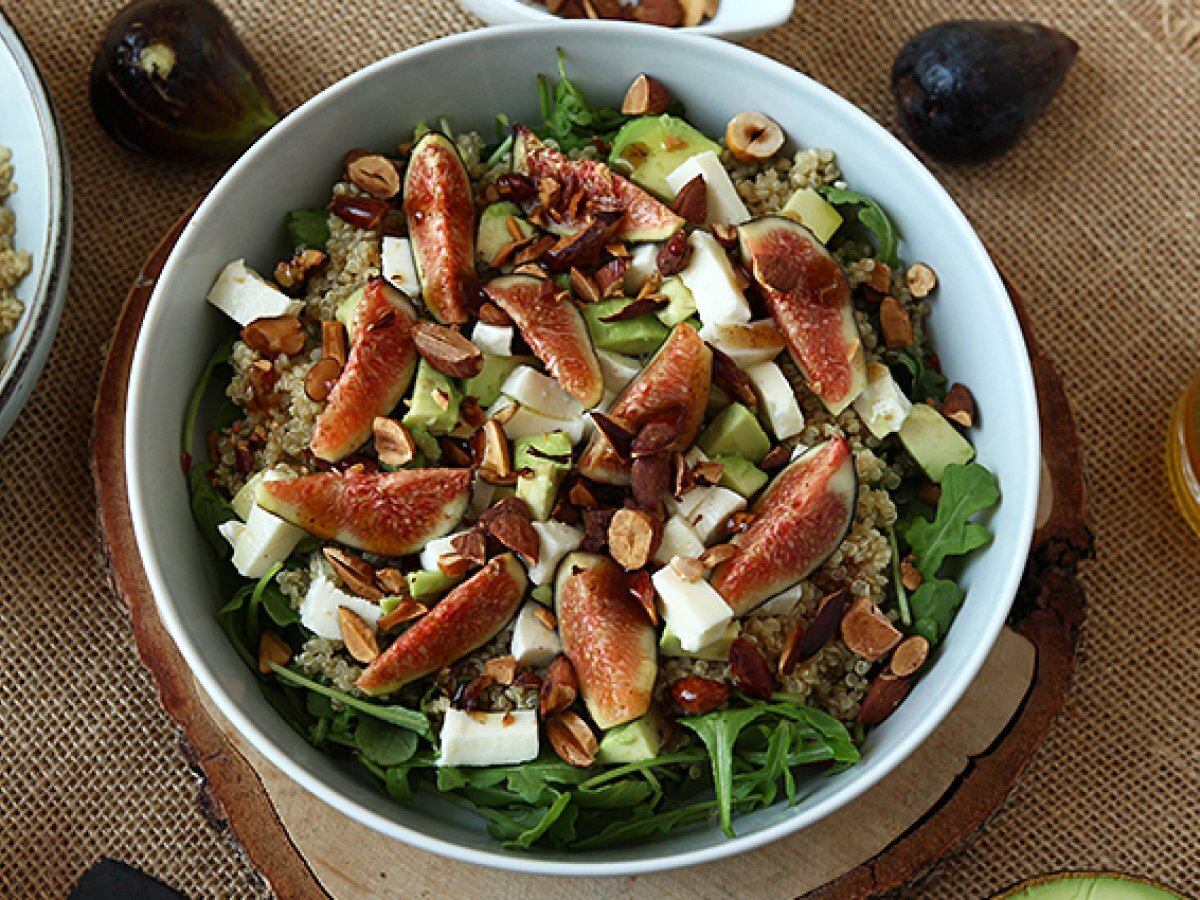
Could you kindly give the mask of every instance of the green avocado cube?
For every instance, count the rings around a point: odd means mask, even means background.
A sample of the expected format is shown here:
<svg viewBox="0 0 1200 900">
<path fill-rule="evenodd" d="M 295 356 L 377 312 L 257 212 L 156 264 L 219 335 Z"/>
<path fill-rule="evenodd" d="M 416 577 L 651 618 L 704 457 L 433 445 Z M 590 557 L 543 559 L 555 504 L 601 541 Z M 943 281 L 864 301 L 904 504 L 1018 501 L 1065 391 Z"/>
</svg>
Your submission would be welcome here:
<svg viewBox="0 0 1200 900">
<path fill-rule="evenodd" d="M 748 499 L 762 489 L 769 479 L 767 473 L 757 467 L 747 458 L 739 454 L 722 454 L 713 457 L 713 461 L 721 463 L 723 467 L 719 484 L 736 492 Z"/>
<path fill-rule="evenodd" d="M 478 263 L 489 267 L 502 248 L 513 240 L 508 224 L 510 218 L 515 220 L 522 235 L 526 238 L 532 237 L 538 229 L 522 217 L 522 212 L 516 204 L 507 201 L 492 204 L 485 208 L 480 216 L 476 242 L 476 252 Z"/>
<path fill-rule="evenodd" d="M 697 444 L 703 452 L 710 457 L 735 454 L 744 457 L 756 465 L 771 451 L 771 442 L 753 413 L 742 404 L 734 403 L 722 410 L 699 437 Z"/>
<path fill-rule="evenodd" d="M 405 426 L 425 428 L 431 435 L 446 434 L 454 429 L 458 422 L 462 393 L 453 380 L 433 368 L 422 358 L 418 363 L 411 405 L 403 420 Z"/>
<path fill-rule="evenodd" d="M 811 188 L 803 188 L 796 191 L 781 210 L 781 214 L 798 221 L 810 230 L 819 241 L 826 244 L 843 223 L 843 218 L 833 205 L 827 201 Z"/>
<path fill-rule="evenodd" d="M 416 600 L 421 601 L 439 596 L 447 592 L 457 584 L 460 579 L 451 578 L 439 571 L 421 570 L 407 573 L 405 577 L 408 583 L 410 595 Z"/>
<path fill-rule="evenodd" d="M 502 385 L 512 371 L 520 365 L 529 362 L 529 357 L 503 356 L 484 353 L 484 365 L 479 374 L 461 382 L 462 393 L 467 396 L 475 396 L 482 407 L 489 407 L 499 399 Z"/>
<path fill-rule="evenodd" d="M 583 311 L 589 332 L 596 348 L 637 356 L 653 353 L 663 344 L 669 335 L 669 329 L 653 314 L 642 315 L 625 321 L 605 322 L 601 320 L 621 310 L 634 301 L 625 298 L 617 298 L 583 306 Z"/>
<path fill-rule="evenodd" d="M 517 438 L 514 444 L 514 466 L 518 472 L 529 470 L 532 474 L 519 476 L 516 486 L 516 496 L 528 504 L 535 520 L 543 521 L 549 518 L 554 506 L 558 489 L 564 477 L 571 467 L 572 448 L 569 437 L 565 432 L 556 431 L 547 434 Z"/>
<path fill-rule="evenodd" d="M 697 311 L 696 301 L 691 291 L 679 276 L 671 276 L 663 281 L 659 292 L 667 297 L 669 302 L 667 307 L 658 311 L 656 315 L 665 326 L 671 327 L 694 316 Z"/>
<path fill-rule="evenodd" d="M 608 164 L 628 177 L 636 184 L 669 202 L 676 195 L 665 179 L 690 157 L 709 151 L 720 154 L 722 148 L 682 119 L 668 115 L 640 117 L 627 122 L 614 137 Z"/>
<path fill-rule="evenodd" d="M 339 304 L 335 312 L 335 318 L 343 324 L 347 331 L 349 337 L 353 340 L 354 332 L 354 325 L 358 307 L 364 298 L 365 290 L 360 287 Z"/>
<path fill-rule="evenodd" d="M 606 765 L 635 763 L 657 757 L 670 730 L 664 718 L 656 707 L 652 708 L 640 718 L 613 728 L 604 733 L 597 752 L 596 762 Z"/>
<path fill-rule="evenodd" d="M 550 608 L 554 608 L 554 590 L 552 584 L 547 583 L 533 588 L 530 592 L 530 597 L 541 604 Z"/>
<path fill-rule="evenodd" d="M 740 634 L 741 627 L 739 621 L 735 620 L 729 623 L 723 633 L 709 644 L 694 652 L 683 649 L 679 638 L 666 624 L 660 638 L 659 651 L 661 656 L 669 657 L 702 659 L 713 661 L 727 661 L 732 643 Z"/>
<path fill-rule="evenodd" d="M 940 483 L 946 467 L 952 464 L 966 464 L 975 457 L 975 449 L 940 412 L 923 403 L 915 403 L 899 432 L 901 443 L 933 482 Z"/>
</svg>

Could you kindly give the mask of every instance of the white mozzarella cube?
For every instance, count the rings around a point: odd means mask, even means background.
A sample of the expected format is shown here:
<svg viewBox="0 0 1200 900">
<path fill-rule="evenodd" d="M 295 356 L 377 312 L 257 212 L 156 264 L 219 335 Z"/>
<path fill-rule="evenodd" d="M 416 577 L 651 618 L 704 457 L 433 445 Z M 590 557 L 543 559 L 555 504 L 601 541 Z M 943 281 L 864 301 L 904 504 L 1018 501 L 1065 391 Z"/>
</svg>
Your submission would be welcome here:
<svg viewBox="0 0 1200 900">
<path fill-rule="evenodd" d="M 446 712 L 440 735 L 440 751 L 437 766 L 488 766 L 513 765 L 535 759 L 538 754 L 538 724 L 536 710 L 520 710 L 502 713 L 482 713 L 451 709 Z"/>
<path fill-rule="evenodd" d="M 687 266 L 678 274 L 693 295 L 699 316 L 704 324 L 743 324 L 751 321 L 751 311 L 737 276 L 724 249 L 710 233 L 697 230 L 688 238 L 693 250 Z"/>
<path fill-rule="evenodd" d="M 582 440 L 590 420 L 582 415 L 572 420 L 560 420 L 543 415 L 503 395 L 487 412 L 489 418 L 517 403 L 518 409 L 503 425 L 506 436 L 511 440 L 523 437 L 539 436 L 556 431 L 565 431 L 574 447 Z"/>
<path fill-rule="evenodd" d="M 536 612 L 540 604 L 535 601 L 529 601 L 522 608 L 515 621 L 511 645 L 511 654 L 520 665 L 538 668 L 548 665 L 563 649 L 562 642 L 557 630 L 547 628 L 538 617 Z"/>
<path fill-rule="evenodd" d="M 481 321 L 476 323 L 471 334 L 471 342 L 482 352 L 496 356 L 512 356 L 512 347 L 515 331 L 512 326 L 502 326 L 492 325 Z"/>
<path fill-rule="evenodd" d="M 233 546 L 233 565 L 241 576 L 249 578 L 260 578 L 275 565 L 284 561 L 306 535 L 305 531 L 255 504 L 251 507 L 249 515 Z"/>
<path fill-rule="evenodd" d="M 371 626 L 375 626 L 382 613 L 381 606 L 343 591 L 324 575 L 318 575 L 312 581 L 300 607 L 301 625 L 321 637 L 336 640 L 343 639 L 338 617 L 338 607 L 346 607 L 360 616 Z"/>
<path fill-rule="evenodd" d="M 673 171 L 666 176 L 667 183 L 676 194 L 688 183 L 698 175 L 704 178 L 707 190 L 707 215 L 706 224 L 720 223 L 737 225 L 749 221 L 750 215 L 719 158 L 713 151 L 706 151 L 689 158 Z"/>
<path fill-rule="evenodd" d="M 297 315 L 304 309 L 304 302 L 287 297 L 276 287 L 246 265 L 243 258 L 229 263 L 218 276 L 207 296 L 207 301 L 228 315 L 241 326 L 245 326 L 258 319 Z"/>
<path fill-rule="evenodd" d="M 797 584 L 766 601 L 751 612 L 749 616 L 788 616 L 792 615 L 803 596 L 803 589 L 801 584 Z"/>
<path fill-rule="evenodd" d="M 468 532 L 460 531 L 430 540 L 421 551 L 419 558 L 421 569 L 428 571 L 439 571 L 438 560 L 442 555 L 454 552 L 453 541 L 458 537 Z"/>
<path fill-rule="evenodd" d="M 704 489 L 706 493 L 700 502 L 694 506 L 691 512 L 686 518 L 700 541 L 707 545 L 725 533 L 728 521 L 733 514 L 746 508 L 746 499 L 736 492 L 719 486 L 713 486 Z"/>
<path fill-rule="evenodd" d="M 883 439 L 889 434 L 899 431 L 912 409 L 912 403 L 902 392 L 887 366 L 878 363 L 867 366 L 868 384 L 853 402 L 853 407 L 876 438 Z"/>
<path fill-rule="evenodd" d="M 381 273 L 386 280 L 409 297 L 414 298 L 421 296 L 421 287 L 416 268 L 415 260 L 410 240 L 402 237 L 384 236 L 382 240 L 381 255 Z"/>
<path fill-rule="evenodd" d="M 236 518 L 220 523 L 217 527 L 218 532 L 230 545 L 232 549 L 236 549 L 238 539 L 245 528 L 245 523 Z"/>
<path fill-rule="evenodd" d="M 476 475 L 472 489 L 472 493 L 468 506 L 467 515 L 468 519 L 476 519 L 485 511 L 492 506 L 496 494 L 497 486 Z"/>
<path fill-rule="evenodd" d="M 777 439 L 781 441 L 800 433 L 804 428 L 804 419 L 795 392 L 779 366 L 773 362 L 763 362 L 745 368 L 744 371 L 758 397 L 768 425 Z"/>
<path fill-rule="evenodd" d="M 783 338 L 774 320 L 766 319 L 742 324 L 705 324 L 700 331 L 701 338 L 719 349 L 731 358 L 742 368 L 759 363 L 772 361 L 786 347 Z"/>
<path fill-rule="evenodd" d="M 706 580 L 688 581 L 671 566 L 667 564 L 651 577 L 659 599 L 659 606 L 662 617 L 679 638 L 681 647 L 685 650 L 696 652 L 717 640 L 732 619 L 732 609 Z"/>
<path fill-rule="evenodd" d="M 583 415 L 583 407 L 577 400 L 561 388 L 557 380 L 525 364 L 513 369 L 501 386 L 501 393 L 517 401 L 524 407 L 549 418 L 565 420 L 577 419 Z"/>
<path fill-rule="evenodd" d="M 596 352 L 606 390 L 618 395 L 642 370 L 641 362 L 634 357 L 598 348 Z"/>
<path fill-rule="evenodd" d="M 584 538 L 584 533 L 570 525 L 551 520 L 543 522 L 534 522 L 533 527 L 540 539 L 538 562 L 527 571 L 529 579 L 535 586 L 551 582 L 562 559 L 581 545 Z"/>
<path fill-rule="evenodd" d="M 655 561 L 665 566 L 673 557 L 696 558 L 703 552 L 705 547 L 687 520 L 678 515 L 672 515 L 665 523 L 660 545 L 654 556 Z"/>
<path fill-rule="evenodd" d="M 623 284 L 625 292 L 628 296 L 635 297 L 649 278 L 657 271 L 657 259 L 660 248 L 659 244 L 649 243 L 645 243 L 632 246 L 624 277 Z"/>
</svg>

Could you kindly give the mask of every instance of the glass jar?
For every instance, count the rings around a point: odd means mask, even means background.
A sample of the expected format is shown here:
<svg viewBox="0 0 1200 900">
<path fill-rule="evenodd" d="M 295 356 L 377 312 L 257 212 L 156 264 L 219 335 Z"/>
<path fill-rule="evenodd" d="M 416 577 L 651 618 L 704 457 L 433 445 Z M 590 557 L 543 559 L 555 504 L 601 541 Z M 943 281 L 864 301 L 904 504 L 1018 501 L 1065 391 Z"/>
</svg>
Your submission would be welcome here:
<svg viewBox="0 0 1200 900">
<path fill-rule="evenodd" d="M 1200 536 L 1200 372 L 1198 372 L 1179 399 L 1173 411 L 1168 432 L 1167 459 L 1167 471 L 1170 488 L 1185 519 L 1195 532 Z"/>
</svg>

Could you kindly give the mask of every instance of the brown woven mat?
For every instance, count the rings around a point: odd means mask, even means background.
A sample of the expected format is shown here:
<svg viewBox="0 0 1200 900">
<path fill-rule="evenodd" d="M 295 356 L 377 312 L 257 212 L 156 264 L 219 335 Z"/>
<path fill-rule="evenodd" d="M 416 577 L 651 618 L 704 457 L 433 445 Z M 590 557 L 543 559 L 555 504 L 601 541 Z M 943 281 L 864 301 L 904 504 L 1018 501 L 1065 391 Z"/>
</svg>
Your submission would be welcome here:
<svg viewBox="0 0 1200 900">
<path fill-rule="evenodd" d="M 1027 875 L 1062 868 L 1115 868 L 1153 876 L 1191 893 L 1200 892 L 1200 725 L 1196 713 L 1200 547 L 1170 505 L 1161 468 L 1168 406 L 1200 362 L 1200 317 L 1195 313 L 1200 274 L 1200 173 L 1194 157 L 1200 141 L 1200 4 L 1157 0 L 1066 3 L 802 1 L 791 25 L 754 43 L 757 49 L 811 74 L 894 127 L 887 87 L 890 58 L 908 34 L 932 22 L 966 14 L 1040 19 L 1078 38 L 1084 49 L 1059 99 L 1025 142 L 998 163 L 970 169 L 935 168 L 1030 303 L 1040 340 L 1067 378 L 1087 450 L 1100 558 L 1084 573 L 1092 608 L 1072 702 L 1010 801 L 969 850 L 946 864 L 923 892 L 935 897 L 979 897 Z M 171 723 L 156 705 L 153 685 L 137 660 L 124 617 L 107 588 L 96 545 L 93 498 L 87 467 L 88 418 L 108 335 L 134 270 L 171 223 L 219 175 L 217 169 L 191 169 L 133 158 L 111 145 L 91 119 L 85 90 L 92 45 L 118 0 L 0 0 L 42 64 L 63 119 L 75 177 L 76 243 L 71 291 L 55 348 L 32 401 L 0 447 L 0 491 L 7 528 L 0 552 L 0 896 L 60 896 L 102 854 L 143 867 L 193 897 L 253 895 L 264 887 L 228 838 L 208 825 Z M 283 104 L 294 105 L 341 76 L 386 54 L 477 24 L 449 0 L 360 0 L 351 4 L 223 0 Z"/>
</svg>

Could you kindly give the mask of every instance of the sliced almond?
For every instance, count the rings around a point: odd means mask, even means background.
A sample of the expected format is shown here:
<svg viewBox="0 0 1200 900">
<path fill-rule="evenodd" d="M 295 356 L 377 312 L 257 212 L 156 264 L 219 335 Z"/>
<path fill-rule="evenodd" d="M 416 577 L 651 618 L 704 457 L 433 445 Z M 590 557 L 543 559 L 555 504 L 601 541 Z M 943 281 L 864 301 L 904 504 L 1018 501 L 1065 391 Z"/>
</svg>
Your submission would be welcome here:
<svg viewBox="0 0 1200 900">
<path fill-rule="evenodd" d="M 601 298 L 601 293 L 598 286 L 592 277 L 583 272 L 576 267 L 571 267 L 569 274 L 571 286 L 574 292 L 583 302 L 591 304 L 599 302 Z"/>
<path fill-rule="evenodd" d="M 336 359 L 343 367 L 347 361 L 347 336 L 345 326 L 339 321 L 322 321 L 322 357 Z"/>
<path fill-rule="evenodd" d="M 622 114 L 632 116 L 661 115 L 667 111 L 670 101 L 669 93 L 664 85 L 656 79 L 645 74 L 639 74 L 632 83 L 625 96 L 621 108 Z"/>
<path fill-rule="evenodd" d="M 888 296 L 883 298 L 880 307 L 880 317 L 881 327 L 886 345 L 890 349 L 896 349 L 911 345 L 914 341 L 914 333 L 910 315 L 896 298 Z"/>
<path fill-rule="evenodd" d="M 532 516 L 526 503 L 519 498 L 509 497 L 485 512 L 478 520 L 478 526 L 506 547 L 519 555 L 530 565 L 536 564 L 540 554 L 540 537 L 532 525 Z"/>
<path fill-rule="evenodd" d="M 680 577 L 689 582 L 696 582 L 702 580 L 706 574 L 707 568 L 698 558 L 684 557 L 676 555 L 671 558 L 669 565 Z"/>
<path fill-rule="evenodd" d="M 669 27 L 677 27 L 682 23 L 683 13 L 679 0 L 640 0 L 634 10 L 634 16 L 636 20 L 644 23 Z"/>
<path fill-rule="evenodd" d="M 698 559 L 708 569 L 714 568 L 736 557 L 742 550 L 735 544 L 726 542 L 706 549 Z"/>
<path fill-rule="evenodd" d="M 585 721 L 576 713 L 567 711 L 553 716 L 547 721 L 546 728 L 547 737 L 557 755 L 570 765 L 582 768 L 590 767 L 594 763 L 598 745 L 597 738 Z"/>
<path fill-rule="evenodd" d="M 437 558 L 437 565 L 440 572 L 448 578 L 455 579 L 462 579 L 470 569 L 472 564 L 470 559 L 457 552 L 443 553 Z"/>
<path fill-rule="evenodd" d="M 516 659 L 510 655 L 488 660 L 484 666 L 484 674 L 493 678 L 496 683 L 507 686 L 513 684 L 518 666 Z"/>
<path fill-rule="evenodd" d="M 479 319 L 484 323 L 499 326 L 513 326 L 513 321 L 510 316 L 494 303 L 489 301 L 483 303 L 480 307 L 478 314 Z"/>
<path fill-rule="evenodd" d="M 534 609 L 533 615 L 543 627 L 549 630 L 555 630 L 558 624 L 554 613 L 548 608 L 539 604 Z"/>
<path fill-rule="evenodd" d="M 272 674 L 271 662 L 279 666 L 286 666 L 292 657 L 292 649 L 283 638 L 269 629 L 265 629 L 261 635 L 258 656 L 258 671 L 263 674 Z"/>
<path fill-rule="evenodd" d="M 696 175 L 681 188 L 672 202 L 672 210 L 689 222 L 698 226 L 702 226 L 707 222 L 708 208 L 708 191 L 706 182 L 702 175 Z"/>
<path fill-rule="evenodd" d="M 790 460 L 791 452 L 788 448 L 782 445 L 778 445 L 769 451 L 759 464 L 759 467 L 765 471 L 771 471 L 781 468 L 787 464 Z"/>
<path fill-rule="evenodd" d="M 774 120 L 760 112 L 745 112 L 737 115 L 728 124 L 725 135 L 727 147 L 736 160 L 744 164 L 761 163 L 773 157 L 783 148 L 785 137 L 783 130 Z"/>
<path fill-rule="evenodd" d="M 575 701 L 578 695 L 578 680 L 573 666 L 565 655 L 559 654 L 551 662 L 544 673 L 539 701 L 539 709 L 542 717 L 547 718 L 568 709 Z"/>
<path fill-rule="evenodd" d="M 345 606 L 338 606 L 338 622 L 347 651 L 357 661 L 364 664 L 371 664 L 379 655 L 379 647 L 374 629 L 356 612 Z"/>
<path fill-rule="evenodd" d="M 376 625 L 380 630 L 390 632 L 401 624 L 424 616 L 428 612 L 428 608 L 423 604 L 414 600 L 409 596 L 400 601 L 392 611 L 380 617 Z"/>
<path fill-rule="evenodd" d="M 920 587 L 923 582 L 923 576 L 915 564 L 913 555 L 909 554 L 900 562 L 900 578 L 902 586 L 909 591 L 915 591 Z"/>
<path fill-rule="evenodd" d="M 960 383 L 954 383 L 949 390 L 942 406 L 942 413 L 948 419 L 965 428 L 974 427 L 976 416 L 975 402 L 970 390 Z"/>
<path fill-rule="evenodd" d="M 474 530 L 456 536 L 451 542 L 455 551 L 467 559 L 475 566 L 483 566 L 487 561 L 487 542 L 483 532 Z"/>
<path fill-rule="evenodd" d="M 866 259 L 861 262 L 861 270 L 865 277 L 864 283 L 873 290 L 881 294 L 886 294 L 890 291 L 891 283 L 891 270 L 888 265 L 876 259 Z"/>
<path fill-rule="evenodd" d="M 480 474 L 487 482 L 495 484 L 503 483 L 513 475 L 511 451 L 507 437 L 501 425 L 493 419 L 483 423 L 483 450 Z"/>
<path fill-rule="evenodd" d="M 627 582 L 630 593 L 644 609 L 651 624 L 656 627 L 660 621 L 656 600 L 656 594 L 649 571 L 643 570 L 629 573 Z"/>
<path fill-rule="evenodd" d="M 401 179 L 396 166 L 387 158 L 379 154 L 366 153 L 353 159 L 347 164 L 347 175 L 354 184 L 369 195 L 378 199 L 388 200 L 395 197 L 401 191 Z"/>
<path fill-rule="evenodd" d="M 884 672 L 871 683 L 863 700 L 856 720 L 863 725 L 875 725 L 883 721 L 891 715 L 907 695 L 912 685 L 910 679 L 896 677 Z"/>
<path fill-rule="evenodd" d="M 412 334 L 417 351 L 434 369 L 452 378 L 472 378 L 482 371 L 484 361 L 482 352 L 467 338 L 452 328 L 430 322 L 420 322 L 413 327 Z"/>
<path fill-rule="evenodd" d="M 376 571 L 376 582 L 392 596 L 405 596 L 409 594 L 408 582 L 404 575 L 398 568 L 383 568 Z"/>
<path fill-rule="evenodd" d="M 844 588 L 827 596 L 820 601 L 817 613 L 806 629 L 801 622 L 797 622 L 789 636 L 780 660 L 780 672 L 784 675 L 790 675 L 797 665 L 806 661 L 816 655 L 837 632 L 849 602 L 849 590 Z"/>
<path fill-rule="evenodd" d="M 243 342 L 252 350 L 272 358 L 282 355 L 293 356 L 301 352 L 305 345 L 306 337 L 299 320 L 296 316 L 263 317 L 252 321 L 241 330 L 240 336 Z"/>
<path fill-rule="evenodd" d="M 289 295 L 298 295 L 309 279 L 326 268 L 329 261 L 328 254 L 316 248 L 306 248 L 296 252 L 290 259 L 281 261 L 277 264 L 273 274 L 274 281 Z"/>
<path fill-rule="evenodd" d="M 697 463 L 692 469 L 692 475 L 697 485 L 706 486 L 713 486 L 719 483 L 723 474 L 724 464 L 715 461 L 708 460 Z"/>
<path fill-rule="evenodd" d="M 923 263 L 918 262 L 909 267 L 905 276 L 906 283 L 913 298 L 922 299 L 928 296 L 935 288 L 937 284 L 937 276 L 933 269 Z"/>
<path fill-rule="evenodd" d="M 380 462 L 385 465 L 397 468 L 403 467 L 413 460 L 416 452 L 415 442 L 409 429 L 401 422 L 385 417 L 376 417 L 373 421 L 373 433 L 375 449 Z"/>
<path fill-rule="evenodd" d="M 635 509 L 620 509 L 614 515 L 609 525 L 608 534 L 609 553 L 627 571 L 642 569 L 652 558 L 661 540 L 662 526 L 660 521 L 643 510 Z"/>
<path fill-rule="evenodd" d="M 381 600 L 385 595 L 376 582 L 375 569 L 362 558 L 351 552 L 335 546 L 325 546 L 322 553 L 340 579 L 356 594 L 375 603 Z"/>
<path fill-rule="evenodd" d="M 852 652 L 869 661 L 873 662 L 881 658 L 898 645 L 903 636 L 868 597 L 857 598 L 844 615 L 841 624 L 841 633 L 843 641 Z"/>
<path fill-rule="evenodd" d="M 924 664 L 927 658 L 929 650 L 929 644 L 926 638 L 918 635 L 913 635 L 903 640 L 894 650 L 889 665 L 890 672 L 899 677 L 907 677 L 917 672 Z"/>
</svg>

